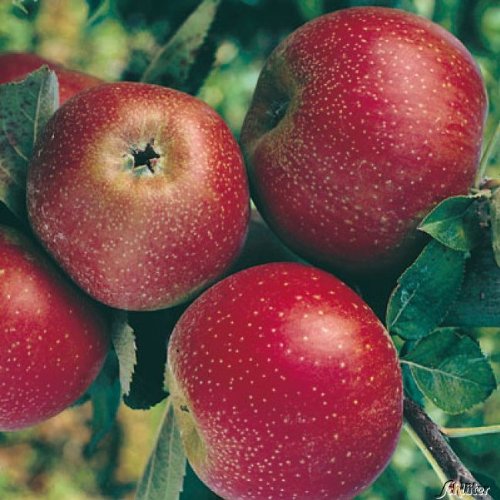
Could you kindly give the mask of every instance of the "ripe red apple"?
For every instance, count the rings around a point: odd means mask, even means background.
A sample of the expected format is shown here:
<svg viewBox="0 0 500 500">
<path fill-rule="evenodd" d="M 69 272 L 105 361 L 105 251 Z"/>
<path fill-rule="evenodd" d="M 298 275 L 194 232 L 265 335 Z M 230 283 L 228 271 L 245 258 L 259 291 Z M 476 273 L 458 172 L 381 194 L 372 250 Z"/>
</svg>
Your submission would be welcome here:
<svg viewBox="0 0 500 500">
<path fill-rule="evenodd" d="M 241 140 L 249 165 L 249 173 L 255 201 L 264 218 L 290 248 L 302 256 L 329 268 L 360 272 L 382 271 L 407 264 L 418 252 L 422 243 L 417 235 L 416 225 L 436 203 L 449 196 L 466 193 L 471 185 L 478 163 L 487 108 L 487 98 L 480 72 L 471 55 L 459 41 L 441 27 L 421 17 L 395 9 L 364 7 L 338 11 L 315 19 L 295 31 L 274 50 L 261 73 L 242 131 Z"/>
<path fill-rule="evenodd" d="M 98 374 L 108 350 L 108 332 L 100 310 L 70 282 L 56 268 L 29 239 L 13 229 L 0 225 L 0 431 L 10 431 L 33 425 L 62 411 L 79 398 Z"/>
<path fill-rule="evenodd" d="M 67 69 L 60 65 L 34 54 L 22 52 L 9 52 L 0 54 L 0 84 L 24 79 L 29 73 L 34 71 L 45 65 L 54 70 L 58 79 L 59 87 L 60 105 L 75 94 L 84 90 L 102 83 L 100 79 L 81 72 Z"/>
<path fill-rule="evenodd" d="M 27 189 L 28 213 L 33 228 L 44 245 L 71 277 L 94 298 L 114 307 L 132 310 L 151 310 L 165 308 L 184 301 L 220 276 L 235 259 L 243 244 L 249 216 L 249 200 L 247 179 L 240 151 L 226 124 L 209 106 L 188 94 L 154 85 L 131 83 L 117 83 L 98 86 L 76 96 L 59 109 L 48 122 L 42 138 L 36 145 L 28 175 Z"/>
<path fill-rule="evenodd" d="M 385 467 L 395 448 L 402 422 L 402 382 L 396 351 L 384 327 L 360 297 L 335 277 L 317 269 L 296 263 L 274 263 L 251 268 L 232 275 L 205 292 L 188 308 L 175 327 L 168 348 L 169 385 L 189 461 L 201 479 L 222 498 L 290 498 L 333 499 L 350 498 L 369 485 Z"/>
</svg>

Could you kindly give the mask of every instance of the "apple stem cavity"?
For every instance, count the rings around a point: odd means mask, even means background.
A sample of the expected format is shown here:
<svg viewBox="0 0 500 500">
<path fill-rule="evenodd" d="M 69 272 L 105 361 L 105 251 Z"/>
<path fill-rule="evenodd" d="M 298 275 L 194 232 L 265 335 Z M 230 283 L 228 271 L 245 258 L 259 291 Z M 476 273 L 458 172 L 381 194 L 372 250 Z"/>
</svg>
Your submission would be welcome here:
<svg viewBox="0 0 500 500">
<path fill-rule="evenodd" d="M 161 156 L 161 155 L 157 153 L 153 147 L 154 143 L 154 139 L 152 139 L 146 144 L 145 149 L 133 148 L 131 152 L 134 161 L 133 168 L 134 170 L 139 169 L 146 166 L 151 173 L 155 174 L 155 168 L 157 161 Z"/>
<path fill-rule="evenodd" d="M 268 112 L 269 120 L 269 128 L 270 130 L 276 127 L 281 121 L 285 115 L 287 111 L 290 101 L 287 97 L 279 99 L 272 102 L 270 109 Z"/>
</svg>

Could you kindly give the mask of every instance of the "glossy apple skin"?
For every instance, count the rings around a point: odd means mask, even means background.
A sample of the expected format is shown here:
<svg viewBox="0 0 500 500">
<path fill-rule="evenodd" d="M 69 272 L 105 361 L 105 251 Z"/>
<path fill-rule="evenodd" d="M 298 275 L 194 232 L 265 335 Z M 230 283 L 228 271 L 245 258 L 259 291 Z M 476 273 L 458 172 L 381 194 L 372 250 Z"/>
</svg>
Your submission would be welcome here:
<svg viewBox="0 0 500 500">
<path fill-rule="evenodd" d="M 169 386 L 183 433 L 188 459 L 200 478 L 219 495 L 226 499 L 305 498 L 315 499 L 350 498 L 368 486 L 385 467 L 397 443 L 402 421 L 402 382 L 396 351 L 384 327 L 360 297 L 335 277 L 315 268 L 295 263 L 275 263 L 254 267 L 237 273 L 216 284 L 190 305 L 175 327 L 169 344 L 168 361 L 170 372 Z"/>
<path fill-rule="evenodd" d="M 11 431 L 34 425 L 59 413 L 81 396 L 97 375 L 108 351 L 109 340 L 107 327 L 101 310 L 66 278 L 31 241 L 14 229 L 0 226 L 0 431 Z"/>
<path fill-rule="evenodd" d="M 78 285 L 99 301 L 114 307 L 131 310 L 154 310 L 172 306 L 184 301 L 220 276 L 236 258 L 244 242 L 249 216 L 249 196 L 246 174 L 239 147 L 222 119 L 208 106 L 192 96 L 159 86 L 134 83 L 102 84 L 78 95 L 53 115 L 35 149 L 28 175 L 27 187 L 28 213 L 32 227 L 47 249 Z M 133 147 L 144 150 L 151 141 L 160 157 L 154 160 L 154 174 L 145 166 L 134 168 Z"/>
<path fill-rule="evenodd" d="M 0 54 L 0 84 L 24 79 L 30 73 L 45 65 L 54 70 L 58 79 L 59 87 L 60 105 L 74 95 L 88 88 L 101 84 L 102 80 L 87 74 L 77 71 L 67 69 L 60 65 L 34 54 L 21 52 L 9 52 Z"/>
<path fill-rule="evenodd" d="M 407 265 L 418 252 L 423 241 L 416 231 L 417 224 L 436 203 L 449 196 L 466 193 L 471 186 L 478 165 L 487 106 L 486 92 L 478 67 L 464 46 L 447 31 L 425 19 L 399 10 L 373 7 L 362 7 L 338 11 L 315 19 L 295 31 L 274 50 L 261 73 L 241 134 L 241 142 L 247 159 L 254 199 L 264 218 L 290 248 L 303 257 L 328 268 L 363 273 Z"/>
</svg>

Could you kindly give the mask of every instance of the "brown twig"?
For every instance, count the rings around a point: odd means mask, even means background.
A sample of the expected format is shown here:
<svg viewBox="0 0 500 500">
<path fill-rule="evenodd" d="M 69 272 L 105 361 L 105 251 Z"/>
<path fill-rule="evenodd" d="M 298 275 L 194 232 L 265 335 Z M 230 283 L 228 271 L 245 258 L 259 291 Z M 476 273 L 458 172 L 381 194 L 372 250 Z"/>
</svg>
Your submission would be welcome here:
<svg viewBox="0 0 500 500">
<path fill-rule="evenodd" d="M 479 488 L 480 484 L 465 466 L 451 447 L 439 428 L 430 418 L 421 407 L 409 398 L 405 396 L 404 401 L 404 415 L 405 419 L 425 445 L 448 479 L 456 481 L 462 484 L 475 484 Z M 479 500 L 494 500 L 489 494 L 477 495 L 471 494 L 470 496 Z M 483 490 L 488 490 L 483 487 Z"/>
</svg>

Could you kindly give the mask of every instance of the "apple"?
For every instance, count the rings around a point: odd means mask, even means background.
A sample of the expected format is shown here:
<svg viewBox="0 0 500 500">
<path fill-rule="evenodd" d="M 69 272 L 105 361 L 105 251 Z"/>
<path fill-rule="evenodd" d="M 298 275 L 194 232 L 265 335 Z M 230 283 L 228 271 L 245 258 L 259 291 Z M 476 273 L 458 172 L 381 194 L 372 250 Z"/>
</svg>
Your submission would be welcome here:
<svg viewBox="0 0 500 500">
<path fill-rule="evenodd" d="M 124 82 L 104 84 L 77 95 L 58 110 L 49 121 L 34 150 L 27 181 L 27 207 L 31 225 L 45 247 L 79 286 L 96 299 L 113 307 L 130 310 L 156 310 L 182 303 L 219 277 L 234 261 L 243 245 L 249 219 L 249 199 L 247 179 L 240 150 L 226 124 L 209 106 L 188 94 L 155 85 Z"/>
<path fill-rule="evenodd" d="M 416 230 L 419 221 L 442 199 L 467 192 L 472 183 L 478 164 L 487 109 L 487 95 L 478 67 L 465 47 L 447 31 L 426 19 L 400 10 L 374 7 L 361 7 L 338 11 L 312 20 L 288 36 L 271 54 L 262 71 L 242 129 L 241 142 L 247 160 L 253 197 L 259 210 L 270 226 L 291 249 L 303 257 L 324 267 L 357 274 L 383 272 L 389 268 L 402 268 L 416 256 L 425 240 Z"/>
<path fill-rule="evenodd" d="M 32 241 L 18 231 L 0 225 L 0 431 L 12 431 L 33 425 L 57 414 L 66 408 L 82 395 L 97 375 L 107 354 L 109 345 L 108 330 L 100 308 L 68 281 Z"/>
<path fill-rule="evenodd" d="M 60 65 L 34 54 L 23 52 L 9 52 L 0 54 L 0 84 L 24 79 L 30 73 L 38 69 L 44 65 L 55 71 L 59 83 L 60 105 L 75 94 L 80 92 L 85 89 L 101 84 L 102 80 L 87 74 L 77 71 L 67 69 Z"/>
<path fill-rule="evenodd" d="M 273 263 L 254 267 L 232 275 L 206 291 L 189 306 L 177 324 L 169 341 L 168 356 L 168 383 L 187 456 L 194 470 L 209 487 L 223 498 L 290 498 L 333 499 L 350 498 L 368 486 L 385 467 L 396 445 L 402 422 L 402 381 L 396 351 L 386 330 L 362 299 L 338 279 L 324 271 L 298 263 Z"/>
</svg>

